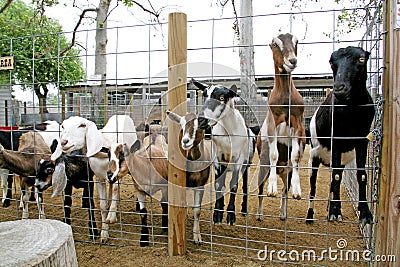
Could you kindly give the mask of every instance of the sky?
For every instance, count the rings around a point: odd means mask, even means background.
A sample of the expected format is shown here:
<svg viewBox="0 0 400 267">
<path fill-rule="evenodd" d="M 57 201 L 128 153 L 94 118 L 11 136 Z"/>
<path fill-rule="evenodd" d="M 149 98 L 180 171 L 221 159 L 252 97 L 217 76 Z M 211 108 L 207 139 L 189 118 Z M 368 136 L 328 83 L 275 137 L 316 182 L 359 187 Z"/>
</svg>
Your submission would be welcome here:
<svg viewBox="0 0 400 267">
<path fill-rule="evenodd" d="M 107 75 L 108 83 L 126 84 L 132 82 L 156 82 L 164 78 L 168 64 L 168 54 L 167 50 L 168 42 L 168 14 L 172 12 L 183 12 L 187 14 L 188 24 L 188 52 L 187 56 L 188 64 L 188 77 L 214 76 L 225 75 L 238 77 L 240 67 L 238 41 L 232 28 L 234 21 L 234 12 L 230 2 L 223 8 L 214 0 L 151 0 L 152 6 L 157 10 L 161 10 L 160 20 L 162 25 L 149 25 L 151 16 L 137 7 L 133 8 L 128 8 L 114 0 L 111 4 L 108 20 L 107 67 Z M 312 2 L 306 5 L 302 3 L 301 11 L 313 11 L 309 13 L 290 15 L 291 9 L 288 1 L 276 0 L 253 0 L 253 35 L 255 75 L 260 76 L 269 76 L 274 74 L 272 54 L 268 45 L 275 35 L 289 32 L 297 36 L 299 40 L 298 53 L 298 67 L 294 70 L 294 75 L 329 75 L 331 71 L 328 61 L 331 53 L 337 48 L 346 46 L 353 43 L 346 42 L 333 44 L 334 31 L 336 26 L 334 20 L 338 13 L 320 11 L 324 10 L 341 9 L 333 1 L 323 0 L 323 4 Z M 82 49 L 82 61 L 89 77 L 94 74 L 95 24 L 86 20 L 84 24 L 80 26 L 77 40 Z M 58 20 L 66 33 L 67 38 L 72 39 L 72 33 L 81 11 L 77 8 L 71 7 L 69 0 L 61 0 L 59 5 L 46 10 L 46 15 Z M 86 4 L 81 8 L 97 6 L 99 0 L 77 0 L 76 3 Z M 355 32 L 351 35 L 342 36 L 342 41 L 356 40 L 360 38 L 360 33 Z M 240 16 L 240 1 L 236 1 L 236 9 Z M 298 13 L 300 9 L 292 9 L 293 13 Z M 16 92 L 17 99 L 21 96 Z M 146 4 L 146 0 L 140 2 Z"/>
</svg>

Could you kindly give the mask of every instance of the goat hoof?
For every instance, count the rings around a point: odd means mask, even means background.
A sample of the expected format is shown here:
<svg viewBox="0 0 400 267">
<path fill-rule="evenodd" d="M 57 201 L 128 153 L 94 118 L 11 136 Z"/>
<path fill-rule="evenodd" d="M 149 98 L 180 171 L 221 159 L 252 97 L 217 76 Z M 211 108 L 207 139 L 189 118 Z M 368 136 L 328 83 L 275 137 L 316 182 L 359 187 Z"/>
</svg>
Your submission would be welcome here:
<svg viewBox="0 0 400 267">
<path fill-rule="evenodd" d="M 294 194 L 291 196 L 295 199 L 300 200 L 301 199 L 301 195 L 299 194 Z"/>
<path fill-rule="evenodd" d="M 227 224 L 230 225 L 234 225 L 236 221 L 236 217 L 234 212 L 228 212 L 227 217 Z"/>
<path fill-rule="evenodd" d="M 3 202 L 3 207 L 5 208 L 10 206 L 10 199 L 5 199 Z"/>
<path fill-rule="evenodd" d="M 146 236 L 141 236 L 140 241 L 140 247 L 144 247 L 149 246 L 149 239 L 148 235 L 144 235 Z"/>
<path fill-rule="evenodd" d="M 194 239 L 195 244 L 201 244 L 202 242 L 201 235 L 198 233 L 194 233 L 193 239 Z"/>
<path fill-rule="evenodd" d="M 140 241 L 140 247 L 144 247 L 149 246 L 149 242 L 147 241 Z"/>
<path fill-rule="evenodd" d="M 313 217 L 314 213 L 313 209 L 309 208 L 311 209 L 308 209 L 308 211 L 306 219 L 306 223 L 309 224 L 313 224 L 314 222 Z"/>
<path fill-rule="evenodd" d="M 116 223 L 117 222 L 117 218 L 116 213 L 115 211 L 110 211 L 107 217 L 106 222 L 108 224 Z"/>
<path fill-rule="evenodd" d="M 267 192 L 267 196 L 270 197 L 276 197 L 277 196 L 277 192 Z"/>
<path fill-rule="evenodd" d="M 223 211 L 214 211 L 213 218 L 214 223 L 216 224 L 220 224 L 222 223 L 223 215 Z"/>
<path fill-rule="evenodd" d="M 373 217 L 371 212 L 366 204 L 364 205 L 360 204 L 358 208 L 358 209 L 360 212 L 359 221 L 362 226 L 365 226 L 367 224 L 371 224 L 372 220 L 373 222 Z"/>
<path fill-rule="evenodd" d="M 102 243 L 106 243 L 109 237 L 108 232 L 102 231 L 101 231 L 101 237 L 100 242 Z"/>
<path fill-rule="evenodd" d="M 285 216 L 287 215 L 281 215 L 280 218 L 281 221 L 285 221 L 287 217 Z"/>
<path fill-rule="evenodd" d="M 260 222 L 261 222 L 263 218 L 262 219 L 263 215 L 261 214 L 256 214 L 256 220 Z"/>
</svg>

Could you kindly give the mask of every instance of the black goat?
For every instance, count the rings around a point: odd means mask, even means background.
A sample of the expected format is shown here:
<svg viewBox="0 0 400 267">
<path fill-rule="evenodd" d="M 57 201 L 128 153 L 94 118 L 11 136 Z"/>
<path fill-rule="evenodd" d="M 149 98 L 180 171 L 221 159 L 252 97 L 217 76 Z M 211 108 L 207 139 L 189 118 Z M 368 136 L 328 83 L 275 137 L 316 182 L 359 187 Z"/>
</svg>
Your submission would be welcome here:
<svg viewBox="0 0 400 267">
<path fill-rule="evenodd" d="M 365 169 L 368 141 L 367 137 L 375 114 L 375 110 L 372 99 L 366 87 L 367 73 L 367 63 L 370 53 L 358 47 L 346 47 L 333 52 L 329 61 L 333 70 L 334 80 L 333 90 L 314 114 L 311 120 L 310 125 L 312 148 L 310 154 L 310 163 L 312 167 L 310 178 L 310 200 L 306 223 L 313 223 L 313 200 L 315 196 L 317 174 L 320 163 L 328 166 L 331 161 L 332 175 L 330 189 L 328 220 L 342 220 L 340 196 L 340 185 L 344 166 L 355 158 L 357 167 L 357 179 L 359 186 L 359 219 L 362 224 L 371 223 L 372 215 L 366 201 L 366 192 L 367 174 Z"/>
<path fill-rule="evenodd" d="M 89 165 L 88 161 L 82 150 L 75 150 L 70 155 L 64 154 L 56 160 L 55 165 L 52 161 L 46 160 L 40 162 L 38 174 L 43 169 L 47 168 L 49 165 L 53 165 L 55 169 L 52 182 L 53 184 L 53 196 L 60 193 L 56 191 L 62 191 L 65 184 L 64 195 L 64 222 L 70 225 L 71 221 L 72 189 L 73 187 L 78 188 L 83 188 L 82 207 L 88 209 L 88 213 L 89 219 L 88 223 L 89 227 L 89 232 L 92 239 L 99 237 L 94 212 L 95 209 L 93 197 L 94 189 L 93 172 Z M 49 186 L 42 176 L 38 175 L 36 178 L 36 186 L 39 190 L 44 187 Z M 54 151 L 57 146 L 57 142 L 55 139 L 50 149 L 54 154 Z"/>
</svg>

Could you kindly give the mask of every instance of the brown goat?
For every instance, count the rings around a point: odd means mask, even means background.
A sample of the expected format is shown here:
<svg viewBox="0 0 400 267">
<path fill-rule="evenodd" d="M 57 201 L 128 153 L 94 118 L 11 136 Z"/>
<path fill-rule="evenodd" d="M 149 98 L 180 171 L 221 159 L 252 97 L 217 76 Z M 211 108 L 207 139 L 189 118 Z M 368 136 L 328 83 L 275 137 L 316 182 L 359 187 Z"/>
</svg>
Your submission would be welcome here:
<svg viewBox="0 0 400 267">
<path fill-rule="evenodd" d="M 274 87 L 268 99 L 269 106 L 267 116 L 264 122 L 257 140 L 257 147 L 260 157 L 261 168 L 259 174 L 259 196 L 258 219 L 261 219 L 262 213 L 263 188 L 265 179 L 269 172 L 267 191 L 268 196 L 277 196 L 277 174 L 282 178 L 284 185 L 282 189 L 283 195 L 281 202 L 280 213 L 281 219 L 286 219 L 286 197 L 291 184 L 293 198 L 297 199 L 301 199 L 301 190 L 298 166 L 303 153 L 305 142 L 305 130 L 303 125 L 304 102 L 302 97 L 295 87 L 292 80 L 291 73 L 297 65 L 297 45 L 298 41 L 296 37 L 290 34 L 281 34 L 276 37 L 274 37 L 270 46 L 273 56 L 275 70 Z"/>
<path fill-rule="evenodd" d="M 194 202 L 193 211 L 194 215 L 193 232 L 193 239 L 195 243 L 201 243 L 200 225 L 199 222 L 201 209 L 201 205 L 204 193 L 204 186 L 209 178 L 211 166 L 211 155 L 209 150 L 204 145 L 205 130 L 199 128 L 198 117 L 193 113 L 188 113 L 184 116 L 180 116 L 177 114 L 167 110 L 167 115 L 171 120 L 180 124 L 181 126 L 181 130 L 179 135 L 180 149 L 181 153 L 186 157 L 186 186 L 194 189 Z"/>
<path fill-rule="evenodd" d="M 21 198 L 20 206 L 23 210 L 22 218 L 29 218 L 28 206 L 29 194 L 28 195 L 29 188 L 35 186 L 35 177 L 38 175 L 45 175 L 50 183 L 47 184 L 51 184 L 52 174 L 54 172 L 54 168 L 47 168 L 43 170 L 43 174 L 37 173 L 38 167 L 41 160 L 50 160 L 51 151 L 41 135 L 38 133 L 32 132 L 28 132 L 21 135 L 19 143 L 19 147 L 18 151 L 7 150 L 0 144 L 0 167 L 11 171 L 20 176 Z M 45 217 L 43 204 L 42 191 L 37 191 L 35 187 L 35 191 L 37 194 L 37 201 L 39 213 L 39 219 L 44 219 Z"/>
<path fill-rule="evenodd" d="M 168 193 L 168 166 L 167 157 L 164 149 L 167 145 L 164 136 L 154 133 L 145 137 L 143 141 L 143 146 L 138 139 L 130 148 L 125 144 L 118 143 L 114 144 L 110 147 L 110 163 L 107 175 L 116 175 L 117 179 L 122 179 L 126 174 L 131 174 L 138 199 L 142 225 L 140 242 L 140 246 L 148 246 L 149 234 L 147 224 L 147 211 L 145 205 L 147 195 L 152 196 L 159 191 L 161 191 L 162 223 L 163 232 L 167 229 L 168 225 L 167 215 L 168 211 L 168 205 L 167 201 Z"/>
</svg>

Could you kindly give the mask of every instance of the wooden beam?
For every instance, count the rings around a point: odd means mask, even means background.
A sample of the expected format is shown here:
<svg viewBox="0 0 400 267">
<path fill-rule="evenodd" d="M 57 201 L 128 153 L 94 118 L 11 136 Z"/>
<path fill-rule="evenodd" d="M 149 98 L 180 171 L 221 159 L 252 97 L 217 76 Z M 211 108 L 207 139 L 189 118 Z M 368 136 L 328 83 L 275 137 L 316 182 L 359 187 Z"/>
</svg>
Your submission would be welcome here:
<svg viewBox="0 0 400 267">
<path fill-rule="evenodd" d="M 376 255 L 394 255 L 397 261 L 400 259 L 400 196 L 400 142 L 398 141 L 400 138 L 400 107 L 399 103 L 400 95 L 400 29 L 394 29 L 396 13 L 396 0 L 385 1 L 385 39 L 384 66 L 383 95 L 385 100 L 383 124 L 382 156 L 381 161 L 381 174 L 379 186 L 379 203 L 377 215 L 378 220 L 377 230 Z M 397 262 L 376 262 L 376 266 L 397 266 Z"/>
<path fill-rule="evenodd" d="M 169 181 L 168 186 L 168 251 L 170 256 L 181 255 L 186 254 L 186 159 L 181 155 L 179 147 L 180 145 L 178 138 L 180 130 L 180 125 L 169 120 L 168 123 L 168 177 Z M 169 13 L 168 36 L 168 109 L 180 115 L 186 115 L 187 81 L 187 19 L 186 14 L 182 13 Z"/>
</svg>

